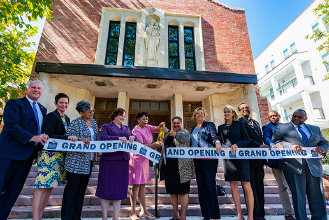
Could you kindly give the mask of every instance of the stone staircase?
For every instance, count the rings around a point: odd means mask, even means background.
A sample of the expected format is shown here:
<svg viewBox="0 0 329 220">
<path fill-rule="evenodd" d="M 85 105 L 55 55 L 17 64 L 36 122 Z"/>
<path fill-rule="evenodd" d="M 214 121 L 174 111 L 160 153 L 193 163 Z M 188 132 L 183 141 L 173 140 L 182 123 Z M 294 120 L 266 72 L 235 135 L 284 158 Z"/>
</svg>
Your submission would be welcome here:
<svg viewBox="0 0 329 220">
<path fill-rule="evenodd" d="M 35 180 L 37 167 L 34 165 L 31 170 L 20 195 L 13 208 L 9 218 L 32 218 L 32 202 L 34 190 L 34 182 Z M 265 186 L 265 210 L 267 215 L 283 215 L 283 210 L 279 198 L 276 181 L 270 169 L 266 167 L 264 180 Z M 83 218 L 102 217 L 100 203 L 100 199 L 95 196 L 99 166 L 97 164 L 93 169 L 84 200 L 84 205 L 82 215 Z M 224 181 L 223 167 L 218 167 L 217 179 L 220 184 L 224 186 L 226 192 L 228 197 L 224 196 L 219 197 L 219 202 L 222 215 L 235 215 L 235 208 L 230 198 L 232 198 L 231 191 L 229 183 Z M 64 188 L 63 186 L 53 189 L 50 199 L 43 215 L 44 218 L 60 218 L 60 212 Z M 160 181 L 158 188 L 158 214 L 160 217 L 173 216 L 172 206 L 171 206 L 169 194 L 166 194 L 164 183 L 164 181 Z M 201 216 L 201 212 L 197 192 L 196 180 L 191 180 L 191 186 L 189 206 L 187 212 L 187 216 Z M 146 202 L 150 211 L 154 214 L 155 206 L 155 175 L 153 170 L 151 167 L 152 179 L 146 186 Z M 122 201 L 121 206 L 120 216 L 125 217 L 129 216 L 130 208 L 129 193 L 127 199 Z M 241 196 L 243 212 L 247 213 L 243 194 L 241 186 L 239 185 Z M 109 216 L 112 216 L 112 210 L 109 210 Z"/>
</svg>

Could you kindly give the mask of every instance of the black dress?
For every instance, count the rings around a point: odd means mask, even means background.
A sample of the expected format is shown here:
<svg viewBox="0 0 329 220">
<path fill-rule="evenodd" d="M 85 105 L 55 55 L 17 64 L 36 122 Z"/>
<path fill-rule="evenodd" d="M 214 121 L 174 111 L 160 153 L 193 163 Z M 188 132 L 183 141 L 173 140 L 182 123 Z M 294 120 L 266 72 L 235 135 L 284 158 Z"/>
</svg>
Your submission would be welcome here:
<svg viewBox="0 0 329 220">
<path fill-rule="evenodd" d="M 164 169 L 163 170 L 165 173 L 164 177 L 166 190 L 168 194 L 185 194 L 190 192 L 190 181 L 184 182 L 185 183 L 180 183 L 179 169 L 178 166 L 178 159 L 176 158 L 166 158 L 166 165 L 162 165 Z M 169 136 L 165 139 L 164 144 L 164 146 L 169 147 L 176 147 L 174 140 L 174 137 L 170 136 Z"/>
<path fill-rule="evenodd" d="M 230 125 L 223 124 L 218 127 L 219 136 L 220 136 L 222 140 L 222 144 L 223 144 L 227 147 L 231 147 L 231 145 L 236 144 L 240 147 L 249 147 L 250 143 L 250 139 L 248 136 L 243 124 L 241 122 L 233 121 L 234 122 Z M 225 181 L 241 181 L 250 182 L 250 176 L 249 161 L 242 159 L 224 159 L 224 171 Z"/>
</svg>

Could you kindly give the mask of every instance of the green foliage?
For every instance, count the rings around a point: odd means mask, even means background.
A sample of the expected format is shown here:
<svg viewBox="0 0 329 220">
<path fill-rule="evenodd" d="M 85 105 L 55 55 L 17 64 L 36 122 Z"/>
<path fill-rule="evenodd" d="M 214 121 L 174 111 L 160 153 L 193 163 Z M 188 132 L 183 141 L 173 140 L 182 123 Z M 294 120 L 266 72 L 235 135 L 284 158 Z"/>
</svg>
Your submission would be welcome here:
<svg viewBox="0 0 329 220">
<path fill-rule="evenodd" d="M 36 43 L 28 42 L 28 39 L 37 33 L 37 27 L 33 27 L 22 19 L 24 15 L 29 21 L 35 21 L 39 18 L 45 17 L 50 20 L 51 16 L 51 6 L 54 2 L 54 0 L 0 0 L 0 80 L 0 99 L 4 99 L 6 103 L 9 99 L 18 97 L 20 93 L 24 92 L 26 82 L 30 76 L 35 56 L 35 52 L 30 52 L 25 50 Z"/>
<path fill-rule="evenodd" d="M 310 36 L 308 35 L 304 38 L 308 39 L 309 38 L 314 40 L 314 42 L 315 42 L 321 39 L 324 39 L 324 42 L 317 47 L 317 49 L 320 53 L 322 51 L 329 52 L 329 33 L 326 31 L 322 31 L 318 29 Z M 321 17 L 325 16 L 324 22 L 327 27 L 329 27 L 329 0 L 323 0 L 323 2 L 318 5 L 314 10 L 314 13 L 318 16 L 316 17 Z M 323 81 L 328 80 L 329 78 L 329 73 L 327 73 L 324 77 Z"/>
</svg>

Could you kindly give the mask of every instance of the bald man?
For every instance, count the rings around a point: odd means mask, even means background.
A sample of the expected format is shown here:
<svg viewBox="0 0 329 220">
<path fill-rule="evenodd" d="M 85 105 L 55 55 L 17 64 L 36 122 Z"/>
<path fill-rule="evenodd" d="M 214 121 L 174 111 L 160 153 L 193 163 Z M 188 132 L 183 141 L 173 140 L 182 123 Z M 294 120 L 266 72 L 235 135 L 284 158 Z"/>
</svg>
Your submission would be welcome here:
<svg viewBox="0 0 329 220">
<path fill-rule="evenodd" d="M 284 174 L 282 170 L 278 169 L 279 167 L 279 160 L 268 160 L 268 166 L 272 168 L 272 171 L 278 184 L 278 190 L 280 198 L 281 203 L 284 210 L 285 219 L 288 220 L 294 220 L 292 208 L 289 196 L 288 188 L 288 184 L 284 176 Z M 279 123 L 280 125 L 280 118 L 281 118 L 277 111 L 271 110 L 268 114 L 268 118 L 270 123 L 267 124 L 262 127 L 264 143 L 268 145 L 272 148 L 281 148 L 283 147 L 279 144 L 276 145 L 272 140 L 272 138 L 275 128 Z"/>
<path fill-rule="evenodd" d="M 279 169 L 282 169 L 289 186 L 292 196 L 296 219 L 307 220 L 306 203 L 306 195 L 309 205 L 309 209 L 312 215 L 311 220 L 327 220 L 326 207 L 326 203 L 322 179 L 322 169 L 321 158 L 311 158 L 307 159 L 297 158 L 290 158 L 288 159 L 281 159 L 279 162 Z M 319 127 L 305 123 L 307 115 L 304 109 L 299 109 L 294 112 L 290 123 L 278 124 L 275 129 L 273 136 L 274 143 L 278 143 L 284 148 L 292 148 L 298 153 L 302 152 L 302 148 L 309 148 L 313 150 L 315 154 L 325 154 L 328 150 L 328 141 L 323 136 Z"/>
</svg>

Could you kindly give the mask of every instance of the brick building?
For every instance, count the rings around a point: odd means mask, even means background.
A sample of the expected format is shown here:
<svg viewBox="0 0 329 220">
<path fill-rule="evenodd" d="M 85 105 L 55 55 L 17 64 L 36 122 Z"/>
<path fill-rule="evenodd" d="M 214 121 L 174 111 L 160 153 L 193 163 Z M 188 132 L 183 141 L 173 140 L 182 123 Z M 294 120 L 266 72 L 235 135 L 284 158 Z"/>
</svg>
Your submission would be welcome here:
<svg viewBox="0 0 329 220">
<path fill-rule="evenodd" d="M 35 73 L 44 84 L 43 93 L 39 101 L 50 110 L 56 108 L 53 104 L 54 96 L 59 92 L 66 92 L 70 97 L 70 106 L 67 113 L 72 118 L 78 116 L 74 109 L 77 102 L 81 100 L 90 100 L 96 110 L 95 118 L 100 126 L 109 121 L 109 115 L 116 106 L 126 109 L 128 118 L 125 123 L 133 128 L 135 114 L 140 111 L 147 111 L 150 115 L 150 124 L 156 124 L 161 121 L 170 122 L 170 118 L 177 115 L 184 119 L 184 127 L 189 129 L 195 124 L 191 117 L 194 107 L 203 106 L 208 112 L 207 120 L 213 121 L 217 126 L 223 123 L 223 108 L 227 103 L 235 106 L 244 101 L 252 107 L 252 117 L 264 123 L 268 109 L 267 101 L 260 98 L 258 88 L 254 86 L 257 82 L 253 62 L 244 9 L 233 8 L 214 0 L 179 0 L 156 1 L 149 0 L 87 1 L 76 0 L 70 1 L 56 0 L 53 9 L 53 19 L 45 23 L 36 58 Z"/>
</svg>

